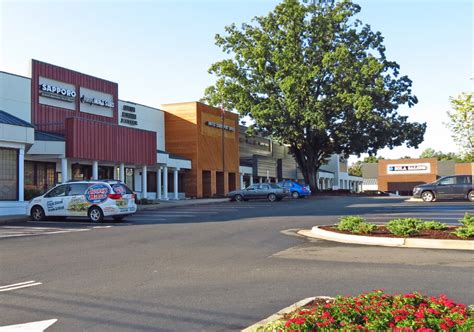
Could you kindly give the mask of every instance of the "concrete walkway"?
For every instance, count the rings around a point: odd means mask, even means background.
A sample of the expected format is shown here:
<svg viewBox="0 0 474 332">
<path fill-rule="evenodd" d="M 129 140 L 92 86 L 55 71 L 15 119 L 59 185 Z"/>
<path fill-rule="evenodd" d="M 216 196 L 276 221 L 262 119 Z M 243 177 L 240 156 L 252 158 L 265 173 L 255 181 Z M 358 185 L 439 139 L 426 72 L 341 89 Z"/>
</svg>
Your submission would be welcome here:
<svg viewBox="0 0 474 332">
<path fill-rule="evenodd" d="M 141 205 L 137 205 L 137 212 L 139 211 L 158 210 L 156 209 L 170 208 L 182 206 L 189 206 L 206 204 L 221 203 L 230 201 L 228 198 L 211 198 L 209 199 L 195 199 L 175 200 L 161 201 L 157 204 Z M 10 215 L 8 216 L 0 216 L 0 224 L 4 223 L 17 222 L 23 222 L 29 220 L 29 217 L 25 215 Z"/>
</svg>

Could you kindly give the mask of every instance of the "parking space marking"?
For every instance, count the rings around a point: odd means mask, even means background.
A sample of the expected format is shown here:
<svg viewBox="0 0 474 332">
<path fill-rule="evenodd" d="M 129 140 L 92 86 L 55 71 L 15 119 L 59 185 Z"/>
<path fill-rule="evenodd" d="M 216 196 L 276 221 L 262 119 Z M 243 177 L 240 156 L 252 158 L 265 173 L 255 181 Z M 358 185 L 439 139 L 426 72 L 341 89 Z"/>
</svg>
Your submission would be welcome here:
<svg viewBox="0 0 474 332">
<path fill-rule="evenodd" d="M 46 329 L 58 321 L 58 319 L 48 319 L 50 320 L 46 320 L 19 324 L 4 326 L 0 326 L 0 332 L 21 332 L 21 331 L 25 332 L 29 331 L 30 332 L 42 332 L 46 330 Z"/>
<path fill-rule="evenodd" d="M 77 232 L 90 231 L 92 228 L 78 228 L 42 227 L 17 226 L 0 226 L 0 239 L 3 238 L 24 237 L 29 236 L 47 235 Z"/>
<path fill-rule="evenodd" d="M 34 281 L 29 281 L 18 283 L 2 286 L 0 286 L 0 292 L 3 292 L 25 288 L 39 285 L 43 284 L 41 282 L 37 282 L 33 280 Z"/>
</svg>

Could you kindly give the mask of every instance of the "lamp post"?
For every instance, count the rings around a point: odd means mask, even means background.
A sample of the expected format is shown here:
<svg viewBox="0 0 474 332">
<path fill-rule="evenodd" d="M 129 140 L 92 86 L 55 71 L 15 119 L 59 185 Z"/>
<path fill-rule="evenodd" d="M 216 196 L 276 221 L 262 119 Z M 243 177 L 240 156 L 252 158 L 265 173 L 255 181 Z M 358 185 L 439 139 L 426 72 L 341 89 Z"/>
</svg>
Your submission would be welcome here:
<svg viewBox="0 0 474 332">
<path fill-rule="evenodd" d="M 225 134 L 224 130 L 225 122 L 225 110 L 223 106 L 221 108 L 221 118 L 222 122 L 221 125 L 222 147 L 222 167 L 223 177 L 225 177 L 225 146 L 224 142 Z"/>
</svg>

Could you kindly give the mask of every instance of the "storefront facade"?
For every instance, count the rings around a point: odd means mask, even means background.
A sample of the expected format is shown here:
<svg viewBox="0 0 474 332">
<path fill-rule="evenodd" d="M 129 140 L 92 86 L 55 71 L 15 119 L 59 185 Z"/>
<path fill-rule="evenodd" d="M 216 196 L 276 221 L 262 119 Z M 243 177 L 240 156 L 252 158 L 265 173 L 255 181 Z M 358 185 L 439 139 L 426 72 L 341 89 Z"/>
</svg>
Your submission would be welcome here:
<svg viewBox="0 0 474 332">
<path fill-rule="evenodd" d="M 165 152 L 164 127 L 164 113 L 159 109 L 117 99 L 119 84 L 46 63 L 33 60 L 31 78 L 0 72 L 0 184 L 3 189 L 0 193 L 0 215 L 24 214 L 27 200 L 44 192 L 56 184 L 72 180 L 103 179 L 115 179 L 124 181 L 137 193 L 139 198 L 156 199 L 178 199 L 184 197 L 183 179 L 187 170 L 191 169 L 191 160 Z"/>
<path fill-rule="evenodd" d="M 443 176 L 458 175 L 474 175 L 474 163 L 457 163 L 453 161 L 439 161 L 435 158 L 421 158 L 419 159 L 381 160 L 377 163 L 362 164 L 363 182 L 364 180 L 363 190 L 366 191 L 376 190 L 385 191 L 407 195 L 411 195 L 413 189 L 416 185 L 433 182 Z"/>
<path fill-rule="evenodd" d="M 171 153 L 186 157 L 191 160 L 193 167 L 184 180 L 184 188 L 186 196 L 199 198 L 203 197 L 224 196 L 230 191 L 240 188 L 239 163 L 239 146 L 238 115 L 230 112 L 225 112 L 223 122 L 221 110 L 198 102 L 188 102 L 190 103 L 167 104 L 162 106 L 165 112 L 165 121 L 166 125 L 165 132 L 166 150 Z"/>
</svg>

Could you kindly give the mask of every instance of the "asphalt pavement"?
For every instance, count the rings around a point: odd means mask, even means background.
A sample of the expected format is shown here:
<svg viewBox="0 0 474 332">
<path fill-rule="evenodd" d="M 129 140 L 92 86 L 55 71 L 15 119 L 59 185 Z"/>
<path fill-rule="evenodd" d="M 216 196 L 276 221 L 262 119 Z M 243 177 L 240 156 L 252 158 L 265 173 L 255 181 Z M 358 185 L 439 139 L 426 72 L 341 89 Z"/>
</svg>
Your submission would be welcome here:
<svg viewBox="0 0 474 332">
<path fill-rule="evenodd" d="M 365 216 L 370 222 L 382 222 L 399 217 L 415 217 L 455 224 L 465 213 L 474 214 L 474 204 L 465 201 L 428 203 L 409 202 L 397 197 L 318 197 L 270 203 L 266 201 L 232 202 L 142 211 L 120 223 L 107 222 L 100 225 L 93 225 L 84 220 L 9 223 L 0 225 L 0 326 L 58 319 L 46 331 L 220 331 L 239 330 L 305 297 L 321 295 L 353 294 L 382 288 L 390 292 L 417 291 L 433 295 L 443 293 L 459 302 L 474 303 L 473 274 L 474 260 L 472 252 L 420 249 L 369 247 L 306 239 L 295 234 L 297 230 L 336 222 L 340 216 L 351 214 Z"/>
</svg>

